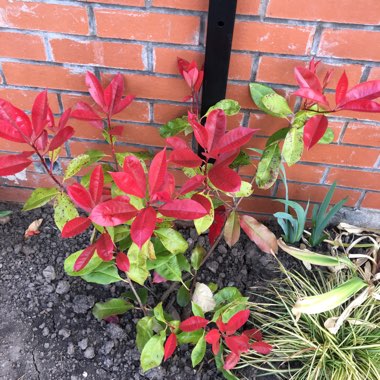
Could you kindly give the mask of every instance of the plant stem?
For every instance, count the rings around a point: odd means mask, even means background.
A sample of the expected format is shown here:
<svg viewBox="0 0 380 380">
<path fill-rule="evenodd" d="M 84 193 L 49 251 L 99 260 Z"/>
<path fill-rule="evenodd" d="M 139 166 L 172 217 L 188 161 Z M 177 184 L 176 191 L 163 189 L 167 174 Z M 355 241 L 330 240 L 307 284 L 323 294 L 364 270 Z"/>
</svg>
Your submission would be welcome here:
<svg viewBox="0 0 380 380">
<path fill-rule="evenodd" d="M 111 122 L 109 114 L 107 117 L 107 131 L 109 135 L 112 154 L 116 169 L 116 171 L 120 171 L 120 169 L 116 156 L 114 141 L 114 139 L 112 135 L 110 134 L 111 130 Z"/>
<path fill-rule="evenodd" d="M 143 304 L 140 297 L 139 296 L 130 278 L 127 275 L 126 280 L 123 280 L 123 281 L 128 283 L 138 302 L 140 307 L 142 310 L 144 314 L 144 316 L 147 316 L 147 312 L 146 309 Z"/>
<path fill-rule="evenodd" d="M 47 173 L 52 179 L 59 187 L 62 191 L 67 192 L 62 184 L 49 169 L 43 157 L 36 147 L 33 144 L 32 147 L 39 158 L 43 166 Z"/>
</svg>

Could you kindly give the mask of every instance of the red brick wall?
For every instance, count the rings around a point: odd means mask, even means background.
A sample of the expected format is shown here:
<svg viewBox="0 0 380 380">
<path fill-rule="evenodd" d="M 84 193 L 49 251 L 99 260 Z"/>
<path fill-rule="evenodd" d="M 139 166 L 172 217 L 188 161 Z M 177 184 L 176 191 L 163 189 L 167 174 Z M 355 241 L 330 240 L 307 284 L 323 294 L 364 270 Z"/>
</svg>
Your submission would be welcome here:
<svg viewBox="0 0 380 380">
<path fill-rule="evenodd" d="M 50 104 L 57 115 L 80 99 L 87 98 L 84 76 L 87 69 L 107 78 L 118 71 L 125 75 L 128 93 L 135 94 L 137 99 L 129 109 L 118 116 L 118 121 L 127 124 L 123 141 L 131 150 L 153 149 L 163 145 L 158 130 L 159 125 L 185 112 L 185 104 L 180 101 L 187 93 L 186 87 L 177 74 L 176 56 L 203 61 L 208 0 L 44 0 L 36 1 L 0 0 L 0 96 L 29 111 L 34 97 L 40 89 L 50 88 Z M 336 79 L 345 68 L 352 84 L 369 79 L 380 79 L 380 0 L 317 0 L 238 0 L 238 14 L 236 20 L 229 84 L 227 95 L 239 101 L 244 109 L 242 115 L 234 118 L 232 122 L 261 129 L 251 145 L 262 148 L 267 136 L 281 126 L 283 122 L 266 116 L 256 110 L 248 95 L 248 82 L 253 81 L 263 82 L 283 91 L 288 95 L 294 90 L 293 66 L 307 63 L 311 54 L 324 60 L 322 71 L 334 67 Z M 317 146 L 304 156 L 303 161 L 288 170 L 290 194 L 292 199 L 320 201 L 330 184 L 336 180 L 338 184 L 335 200 L 348 196 L 350 207 L 380 209 L 380 161 L 379 157 L 380 127 L 380 115 L 345 112 L 330 119 L 336 136 L 334 143 L 328 146 Z M 35 186 L 50 186 L 50 179 L 39 174 L 37 169 L 30 170 L 20 179 L 1 179 L 0 200 L 22 201 Z M 60 164 L 65 167 L 68 159 L 91 147 L 102 147 L 100 133 L 84 123 L 74 122 L 77 130 L 76 137 L 67 145 Z M 268 191 L 257 190 L 256 197 L 245 201 L 245 207 L 261 215 L 269 214 L 282 207 L 269 198 L 284 195 L 282 184 L 278 184 Z M 24 149 L 21 145 L 0 140 L 0 153 Z M 246 167 L 242 172 L 248 176 L 254 174 Z"/>
</svg>

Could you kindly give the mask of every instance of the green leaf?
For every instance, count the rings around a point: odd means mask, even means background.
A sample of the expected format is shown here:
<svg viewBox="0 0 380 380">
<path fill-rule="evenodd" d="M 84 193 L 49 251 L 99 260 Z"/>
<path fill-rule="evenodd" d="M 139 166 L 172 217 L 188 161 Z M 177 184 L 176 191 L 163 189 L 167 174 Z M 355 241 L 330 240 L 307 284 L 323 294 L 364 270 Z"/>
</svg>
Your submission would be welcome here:
<svg viewBox="0 0 380 380">
<path fill-rule="evenodd" d="M 143 305 L 145 305 L 147 302 L 148 294 L 148 290 L 145 288 L 137 288 L 136 291 Z M 135 295 L 132 291 L 128 291 L 123 293 L 122 292 L 121 296 L 129 299 L 133 301 L 137 302 L 137 299 Z"/>
<path fill-rule="evenodd" d="M 285 118 L 289 115 L 293 113 L 292 112 L 285 98 L 281 96 L 276 93 L 272 93 L 270 94 L 264 95 L 261 100 L 261 101 L 265 108 L 271 112 L 274 115 L 278 117 Z"/>
<path fill-rule="evenodd" d="M 334 141 L 334 133 L 332 129 L 328 127 L 325 133 L 322 138 L 318 141 L 318 144 L 329 144 Z"/>
<path fill-rule="evenodd" d="M 141 366 L 144 372 L 149 370 L 160 365 L 163 359 L 164 355 L 164 344 L 165 338 L 163 339 L 161 335 L 153 335 L 145 345 L 141 353 Z"/>
<path fill-rule="evenodd" d="M 123 314 L 135 307 L 132 304 L 121 298 L 114 298 L 116 299 L 111 299 L 105 302 L 99 302 L 94 305 L 92 312 L 95 317 L 99 320 L 105 319 L 110 316 Z"/>
<path fill-rule="evenodd" d="M 300 160 L 303 152 L 304 147 L 303 138 L 303 133 L 302 129 L 295 128 L 291 128 L 287 134 L 284 143 L 283 147 L 282 152 L 283 157 L 289 166 L 291 166 Z"/>
<path fill-rule="evenodd" d="M 205 333 L 203 330 L 203 333 L 201 337 L 200 337 L 191 354 L 192 366 L 194 367 L 199 364 L 202 360 L 205 354 L 206 350 L 206 342 L 204 338 Z"/>
<path fill-rule="evenodd" d="M 164 312 L 162 304 L 162 302 L 160 302 L 153 310 L 155 318 L 159 321 L 165 323 L 166 323 L 166 318 L 165 320 Z"/>
<path fill-rule="evenodd" d="M 161 276 L 168 280 L 173 281 L 181 281 L 182 277 L 182 275 L 180 267 L 176 256 L 172 256 L 166 263 L 156 268 L 157 273 Z"/>
<path fill-rule="evenodd" d="M 89 164 L 91 159 L 89 155 L 87 154 L 81 154 L 74 158 L 69 164 L 66 169 L 64 176 L 64 180 L 68 180 L 67 179 L 72 177 L 78 173 L 81 169 Z"/>
<path fill-rule="evenodd" d="M 219 371 L 221 372 L 226 380 L 239 380 L 239 378 L 232 374 L 232 372 L 223 368 L 224 364 L 223 355 L 223 346 L 221 343 L 220 347 L 219 352 L 215 357 L 215 363 L 218 370 Z"/>
<path fill-rule="evenodd" d="M 291 128 L 289 127 L 284 128 L 280 129 L 271 135 L 268 139 L 266 143 L 266 147 L 267 147 L 272 144 L 280 141 L 281 140 L 285 139 L 285 138 L 287 134 L 290 130 Z"/>
<path fill-rule="evenodd" d="M 146 264 L 147 270 L 150 270 L 155 269 L 165 264 L 171 259 L 172 259 L 174 255 L 167 251 L 161 252 L 157 252 L 156 250 L 156 259 L 152 260 L 148 260 Z"/>
<path fill-rule="evenodd" d="M 216 305 L 218 306 L 225 302 L 231 302 L 241 297 L 242 296 L 239 290 L 235 287 L 226 287 L 217 292 L 214 296 L 214 300 L 216 301 Z"/>
<path fill-rule="evenodd" d="M 296 128 L 301 128 L 304 126 L 308 119 L 318 114 L 318 113 L 313 111 L 307 110 L 301 110 L 296 113 L 293 121 L 292 126 Z"/>
<path fill-rule="evenodd" d="M 257 184 L 259 188 L 264 189 L 269 189 L 275 182 L 278 176 L 280 170 L 281 158 L 281 153 L 278 144 L 274 144 L 265 148 L 259 163 L 257 170 L 255 179 Z"/>
<path fill-rule="evenodd" d="M 56 198 L 54 208 L 54 219 L 55 223 L 61 232 L 66 223 L 71 220 L 79 216 L 79 214 L 75 206 L 72 202 L 70 198 L 64 193 L 59 193 Z"/>
<path fill-rule="evenodd" d="M 78 271 L 74 271 L 74 265 L 77 259 L 83 251 L 84 250 L 80 250 L 76 252 L 67 257 L 64 262 L 64 269 L 66 273 L 70 276 L 82 276 L 90 273 L 98 267 L 104 261 L 97 255 L 96 251 L 95 253 L 92 257 L 88 263 L 82 270 Z"/>
<path fill-rule="evenodd" d="M 218 284 L 214 283 L 215 282 L 211 282 L 207 284 L 207 285 L 214 294 L 218 289 Z"/>
<path fill-rule="evenodd" d="M 193 268 L 197 271 L 199 269 L 202 262 L 207 253 L 205 249 L 201 246 L 198 243 L 195 248 L 193 250 L 191 254 L 191 264 Z"/>
<path fill-rule="evenodd" d="M 130 227 L 126 225 L 120 225 L 114 227 L 114 242 L 117 243 L 125 239 L 130 236 Z"/>
<path fill-rule="evenodd" d="M 198 316 L 204 318 L 204 313 L 201 307 L 195 303 L 193 302 L 191 303 L 192 307 L 192 311 L 194 316 Z"/>
<path fill-rule="evenodd" d="M 240 150 L 239 154 L 235 159 L 229 166 L 232 169 L 236 169 L 242 166 L 250 165 L 251 161 L 250 157 L 247 153 L 242 150 Z"/>
<path fill-rule="evenodd" d="M 190 128 L 191 130 L 191 126 L 188 121 L 187 116 L 182 116 L 184 117 L 174 119 L 170 121 L 166 124 L 161 127 L 160 128 L 160 136 L 164 138 L 166 138 L 174 136 L 182 132 L 185 132 L 185 130 Z"/>
<path fill-rule="evenodd" d="M 206 231 L 212 224 L 214 220 L 214 210 L 212 200 L 210 196 L 203 194 L 201 195 L 208 199 L 211 205 L 211 208 L 209 213 L 203 217 L 194 220 L 194 225 L 198 234 L 199 235 L 200 235 Z"/>
<path fill-rule="evenodd" d="M 178 264 L 181 270 L 182 271 L 186 271 L 190 273 L 191 273 L 191 268 L 190 264 L 184 254 L 179 254 L 176 256 Z"/>
<path fill-rule="evenodd" d="M 213 110 L 219 109 L 223 110 L 226 115 L 228 116 L 232 116 L 238 114 L 240 111 L 240 106 L 238 102 L 234 100 L 229 99 L 225 99 L 216 103 L 214 106 L 210 107 L 205 115 L 203 115 L 207 117 Z"/>
<path fill-rule="evenodd" d="M 130 271 L 126 273 L 130 279 L 143 286 L 145 281 L 149 276 L 149 272 L 147 269 L 147 258 L 141 254 L 139 249 L 137 245 L 133 243 L 128 251 L 128 256 L 130 263 Z"/>
<path fill-rule="evenodd" d="M 141 319 L 137 322 L 136 329 L 136 345 L 139 351 L 141 352 L 146 344 L 150 339 L 153 335 L 153 325 L 154 319 L 155 318 L 146 316 Z"/>
<path fill-rule="evenodd" d="M 111 172 L 114 170 L 111 165 L 107 164 L 103 164 L 101 165 L 104 177 L 104 183 L 107 184 L 111 183 L 114 181 L 109 173 L 110 170 Z M 83 176 L 81 178 L 80 183 L 85 187 L 88 189 L 89 188 L 90 178 L 93 171 L 94 170 L 91 170 Z"/>
<path fill-rule="evenodd" d="M 181 332 L 181 333 L 177 335 L 177 340 L 180 345 L 185 344 L 194 344 L 194 345 L 198 342 L 200 338 L 203 334 L 203 330 L 199 330 L 191 332 Z"/>
<path fill-rule="evenodd" d="M 98 161 L 107 156 L 104 152 L 97 150 L 89 150 L 84 153 L 88 156 L 89 156 L 89 161 L 87 165 L 88 166 Z"/>
<path fill-rule="evenodd" d="M 162 228 L 155 230 L 155 234 L 160 240 L 164 246 L 167 250 L 174 254 L 184 253 L 188 248 L 188 243 L 179 232 L 171 228 Z"/>
<path fill-rule="evenodd" d="M 28 211 L 42 206 L 49 202 L 49 201 L 57 196 L 60 192 L 57 188 L 37 188 L 37 189 L 33 191 L 31 195 L 26 202 L 23 207 L 22 211 Z"/>
<path fill-rule="evenodd" d="M 177 293 L 176 298 L 177 303 L 180 307 L 184 307 L 188 305 L 191 299 L 189 290 L 183 285 L 179 288 L 179 289 Z"/>
<path fill-rule="evenodd" d="M 118 273 L 116 265 L 113 261 L 108 262 L 103 262 L 98 266 L 91 272 L 87 274 L 81 276 L 85 281 L 104 285 L 114 283 L 122 280 Z"/>
<path fill-rule="evenodd" d="M 10 215 L 11 213 L 12 215 L 12 211 L 0 211 L 0 218 L 2 218 Z"/>
<path fill-rule="evenodd" d="M 253 191 L 251 183 L 250 183 L 246 181 L 241 181 L 241 185 L 240 190 L 234 193 L 225 193 L 228 195 L 232 197 L 236 197 L 238 198 L 245 197 L 249 197 L 255 191 Z"/>
</svg>

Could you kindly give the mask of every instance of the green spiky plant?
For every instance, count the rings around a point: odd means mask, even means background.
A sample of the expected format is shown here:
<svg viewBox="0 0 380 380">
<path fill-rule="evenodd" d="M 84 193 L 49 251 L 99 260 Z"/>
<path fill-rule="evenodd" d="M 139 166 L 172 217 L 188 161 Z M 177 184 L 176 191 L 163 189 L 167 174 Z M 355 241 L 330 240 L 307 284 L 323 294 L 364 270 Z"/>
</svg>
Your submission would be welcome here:
<svg viewBox="0 0 380 380">
<path fill-rule="evenodd" d="M 349 380 L 380 379 L 380 302 L 371 297 L 366 299 L 364 303 L 354 309 L 350 317 L 344 323 L 335 336 L 324 325 L 327 320 L 331 320 L 342 314 L 347 305 L 343 304 L 333 310 L 314 315 L 301 314 L 299 320 L 292 314 L 292 309 L 295 303 L 300 297 L 315 296 L 332 290 L 347 281 L 347 274 L 340 272 L 336 275 L 329 275 L 324 272 L 318 271 L 309 277 L 304 274 L 295 272 L 287 272 L 284 280 L 280 283 L 276 282 L 266 290 L 256 288 L 252 291 L 256 301 L 251 304 L 252 322 L 261 325 L 269 343 L 273 345 L 274 349 L 265 363 L 253 351 L 241 356 L 240 367 L 253 366 L 265 374 L 275 374 L 279 379 L 296 380 L 319 380 L 324 379 Z"/>
</svg>

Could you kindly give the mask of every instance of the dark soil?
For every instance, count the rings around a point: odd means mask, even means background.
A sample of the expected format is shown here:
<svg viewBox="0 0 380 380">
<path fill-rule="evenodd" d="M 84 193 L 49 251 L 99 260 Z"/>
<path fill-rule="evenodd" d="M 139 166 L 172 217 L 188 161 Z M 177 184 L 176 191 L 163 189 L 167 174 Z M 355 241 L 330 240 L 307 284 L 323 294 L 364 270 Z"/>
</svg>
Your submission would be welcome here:
<svg viewBox="0 0 380 380">
<path fill-rule="evenodd" d="M 166 364 L 143 374 L 139 365 L 139 353 L 135 346 L 135 325 L 140 315 L 138 311 L 131 311 L 120 318 L 120 324 L 98 322 L 90 312 L 94 303 L 116 297 L 126 289 L 124 283 L 107 286 L 86 283 L 80 278 L 68 277 L 63 270 L 63 262 L 68 255 L 88 245 L 89 236 L 84 234 L 75 239 L 61 240 L 52 218 L 52 209 L 48 207 L 25 213 L 16 205 L 0 204 L 0 210 L 10 209 L 14 211 L 8 222 L 0 225 L 0 295 L 1 302 L 0 337 L 0 380 L 58 380 L 167 379 L 185 380 L 190 379 L 206 380 L 223 378 L 217 372 L 210 352 L 206 354 L 207 359 L 200 368 L 193 369 L 190 360 L 191 347 L 182 346 Z M 200 273 L 199 282 L 216 282 L 220 287 L 236 285 L 245 295 L 251 286 L 274 278 L 277 265 L 274 257 L 263 253 L 243 235 L 238 244 L 231 250 L 222 242 Z M 23 234 L 31 222 L 43 217 L 40 234 L 24 240 Z M 195 230 L 186 230 L 189 243 L 193 245 L 197 239 L 205 242 L 205 236 L 197 237 Z M 288 268 L 296 264 L 290 256 L 279 256 Z M 248 379 L 255 379 L 255 372 L 245 369 L 239 375 Z M 162 284 L 162 291 L 170 284 Z"/>
</svg>

